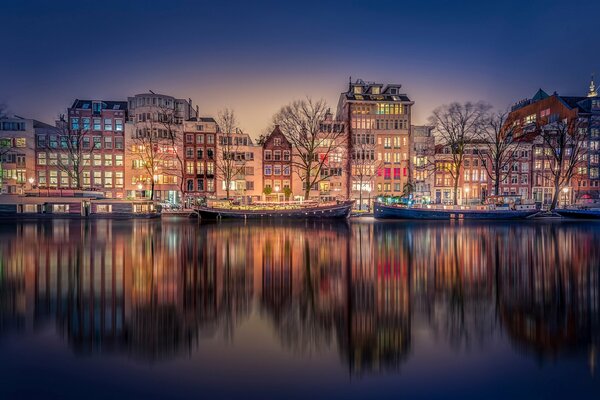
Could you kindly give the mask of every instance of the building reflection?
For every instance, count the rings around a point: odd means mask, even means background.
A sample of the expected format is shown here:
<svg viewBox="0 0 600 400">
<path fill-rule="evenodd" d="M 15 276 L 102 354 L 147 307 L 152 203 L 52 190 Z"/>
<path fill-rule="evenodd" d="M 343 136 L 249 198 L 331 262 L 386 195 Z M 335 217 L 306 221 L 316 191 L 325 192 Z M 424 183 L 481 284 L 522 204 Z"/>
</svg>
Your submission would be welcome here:
<svg viewBox="0 0 600 400">
<path fill-rule="evenodd" d="M 543 362 L 565 356 L 584 355 L 593 370 L 599 338 L 600 234 L 592 225 L 581 223 L 474 224 L 322 223 L 227 223 L 200 225 L 195 222 L 118 221 L 56 221 L 40 224 L 1 224 L 0 233 L 0 339 L 11 332 L 34 332 L 53 325 L 74 351 L 81 354 L 118 353 L 150 362 L 192 353 L 204 338 L 220 338 L 231 343 L 244 322 L 257 318 L 269 325 L 283 348 L 300 355 L 335 348 L 352 375 L 398 370 L 410 356 L 419 331 L 413 327 L 416 323 L 456 351 L 486 345 L 497 336 L 507 336 L 514 348 Z"/>
</svg>

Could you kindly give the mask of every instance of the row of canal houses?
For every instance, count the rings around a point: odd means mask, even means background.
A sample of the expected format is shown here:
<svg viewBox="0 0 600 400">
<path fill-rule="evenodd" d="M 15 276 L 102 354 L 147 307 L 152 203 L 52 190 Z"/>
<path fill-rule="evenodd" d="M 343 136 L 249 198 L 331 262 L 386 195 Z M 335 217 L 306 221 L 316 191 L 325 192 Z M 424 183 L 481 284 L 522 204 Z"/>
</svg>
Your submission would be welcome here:
<svg viewBox="0 0 600 400">
<path fill-rule="evenodd" d="M 194 203 L 201 199 L 235 198 L 244 201 L 281 201 L 302 199 L 305 191 L 295 160 L 299 155 L 278 126 L 274 126 L 268 135 L 258 138 L 237 129 L 226 133 L 212 116 L 202 116 L 191 100 L 151 92 L 135 95 L 123 101 L 91 100 L 75 100 L 54 125 L 16 116 L 2 116 L 0 122 L 0 181 L 2 193 L 69 190 L 80 180 L 83 188 L 100 191 L 108 198 L 148 198 L 167 203 Z M 411 115 L 414 103 L 402 90 L 402 85 L 366 82 L 359 80 L 349 82 L 347 90 L 340 94 L 336 115 L 328 111 L 321 125 L 322 132 L 343 131 L 333 153 L 317 155 L 327 158 L 317 183 L 311 187 L 310 198 L 317 200 L 354 199 L 365 208 L 377 196 L 404 196 L 410 186 L 410 196 L 417 202 L 448 203 L 453 200 L 454 184 L 447 167 L 452 149 L 436 141 L 432 126 L 413 126 Z M 545 203 L 551 202 L 553 191 L 544 141 L 530 128 L 537 124 L 572 117 L 585 119 L 588 139 L 585 163 L 579 167 L 571 184 L 564 192 L 562 202 L 571 203 L 582 197 L 598 198 L 600 191 L 599 166 L 600 142 L 600 98 L 592 81 L 587 96 L 570 97 L 547 93 L 540 89 L 533 97 L 514 105 L 507 120 L 519 122 L 513 139 L 522 142 L 500 185 L 500 195 L 515 195 Z M 485 146 L 474 142 L 466 150 L 465 161 L 461 167 L 457 196 L 461 204 L 480 202 L 495 192 L 489 172 L 491 163 L 485 161 Z M 73 146 L 69 141 L 81 141 L 82 161 L 81 176 L 75 177 L 70 163 Z M 222 165 L 223 153 L 233 159 L 234 174 L 227 180 Z"/>
</svg>

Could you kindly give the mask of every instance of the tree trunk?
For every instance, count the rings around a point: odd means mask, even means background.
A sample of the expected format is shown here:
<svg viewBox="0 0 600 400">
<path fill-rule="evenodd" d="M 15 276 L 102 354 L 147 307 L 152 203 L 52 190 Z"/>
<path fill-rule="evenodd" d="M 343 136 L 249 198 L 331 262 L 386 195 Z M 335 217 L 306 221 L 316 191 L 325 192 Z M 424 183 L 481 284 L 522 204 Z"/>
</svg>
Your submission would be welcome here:
<svg viewBox="0 0 600 400">
<path fill-rule="evenodd" d="M 457 200 L 458 194 L 458 186 L 459 176 L 457 176 L 454 181 L 454 186 L 453 201 L 453 205 L 457 205 L 458 204 Z"/>
<path fill-rule="evenodd" d="M 359 210 L 362 210 L 362 187 L 363 183 L 361 178 L 361 181 L 359 183 Z"/>
<path fill-rule="evenodd" d="M 150 200 L 154 200 L 154 192 L 155 182 L 153 178 L 151 181 L 151 195 Z"/>
<path fill-rule="evenodd" d="M 495 194 L 496 196 L 500 195 L 500 187 L 501 173 L 498 171 L 496 171 L 495 182 L 494 186 Z"/>
<path fill-rule="evenodd" d="M 560 184 L 559 186 L 560 175 L 556 175 L 554 182 L 554 192 L 551 205 L 550 207 L 550 211 L 554 210 L 557 206 L 558 201 L 558 197 L 560 193 Z"/>
</svg>

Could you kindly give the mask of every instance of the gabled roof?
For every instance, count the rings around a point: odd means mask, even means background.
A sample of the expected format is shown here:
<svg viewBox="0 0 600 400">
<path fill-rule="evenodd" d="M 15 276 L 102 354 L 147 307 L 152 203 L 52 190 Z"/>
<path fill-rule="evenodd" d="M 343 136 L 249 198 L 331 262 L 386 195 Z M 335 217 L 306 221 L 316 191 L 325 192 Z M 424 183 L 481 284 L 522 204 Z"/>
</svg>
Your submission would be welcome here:
<svg viewBox="0 0 600 400">
<path fill-rule="evenodd" d="M 275 126 L 272 132 L 265 138 L 264 143 L 265 144 L 271 140 L 274 136 L 282 136 L 284 140 L 285 143 L 289 146 L 291 146 L 291 144 L 280 129 L 279 125 L 275 125 Z"/>
<path fill-rule="evenodd" d="M 540 88 L 532 98 L 532 102 L 536 102 L 537 101 L 542 100 L 549 97 L 549 95 L 544 91 Z"/>
</svg>

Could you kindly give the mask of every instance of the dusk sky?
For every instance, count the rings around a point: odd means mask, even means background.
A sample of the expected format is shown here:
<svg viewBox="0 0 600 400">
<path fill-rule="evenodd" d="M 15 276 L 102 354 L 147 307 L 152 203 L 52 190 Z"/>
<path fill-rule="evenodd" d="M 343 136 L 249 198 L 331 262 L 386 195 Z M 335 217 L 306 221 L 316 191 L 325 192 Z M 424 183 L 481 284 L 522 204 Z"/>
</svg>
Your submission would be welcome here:
<svg viewBox="0 0 600 400">
<path fill-rule="evenodd" d="M 586 95 L 591 72 L 600 73 L 600 1 L 498 1 L 494 2 L 420 1 L 230 1 L 226 2 L 162 1 L 49 1 L 3 0 L 0 34 L 3 40 L 0 61 L 0 102 L 8 105 L 10 113 L 51 122 L 77 98 L 115 100 L 150 90 L 192 100 L 200 106 L 201 115 L 213 115 L 226 105 L 235 109 L 242 127 L 256 138 L 282 104 L 306 96 L 324 99 L 335 109 L 339 93 L 347 88 L 348 77 L 401 85 L 415 103 L 413 123 L 425 123 L 432 109 L 449 101 L 485 100 L 503 109 L 518 100 L 533 95 L 538 88 L 566 95 Z"/>
</svg>

